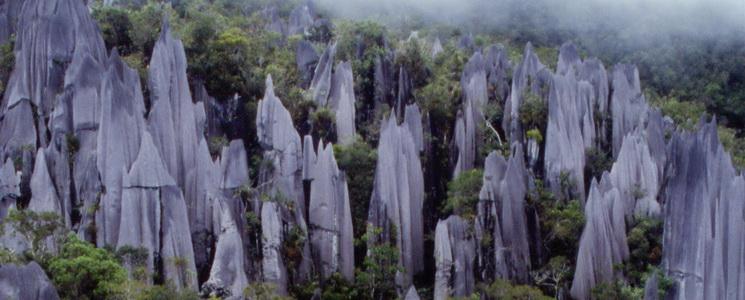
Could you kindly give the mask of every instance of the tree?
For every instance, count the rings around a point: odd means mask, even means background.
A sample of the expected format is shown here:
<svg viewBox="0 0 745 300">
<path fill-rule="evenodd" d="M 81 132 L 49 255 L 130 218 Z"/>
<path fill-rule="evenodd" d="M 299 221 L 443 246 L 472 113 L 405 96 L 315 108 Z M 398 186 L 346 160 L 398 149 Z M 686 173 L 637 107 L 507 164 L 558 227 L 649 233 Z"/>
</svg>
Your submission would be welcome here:
<svg viewBox="0 0 745 300">
<path fill-rule="evenodd" d="M 127 277 L 126 272 L 113 255 L 105 250 L 97 248 L 93 245 L 87 242 L 79 240 L 74 234 L 69 234 L 62 244 L 59 255 L 51 258 L 46 269 L 62 298 L 69 299 L 105 299 L 116 295 Z"/>
<path fill-rule="evenodd" d="M 397 273 L 403 271 L 399 264 L 399 253 L 394 241 L 380 240 L 370 244 L 371 239 L 381 236 L 383 229 L 368 224 L 368 232 L 358 241 L 369 245 L 368 254 L 365 258 L 363 265 L 363 269 L 357 269 L 355 275 L 356 281 L 355 285 L 358 292 L 357 296 L 363 299 L 395 299 L 397 296 L 395 278 Z M 396 236 L 395 227 L 391 229 L 390 236 Z"/>
<path fill-rule="evenodd" d="M 462 172 L 448 184 L 448 196 L 443 211 L 446 215 L 452 213 L 459 215 L 463 217 L 470 218 L 474 216 L 476 212 L 476 206 L 479 200 L 479 194 L 483 181 L 483 171 L 479 169 L 474 169 Z"/>
<path fill-rule="evenodd" d="M 545 295 L 537 288 L 526 285 L 513 285 L 509 282 L 501 279 L 494 280 L 494 282 L 487 286 L 482 287 L 483 292 L 487 299 L 522 300 L 547 300 L 552 299 Z"/>
</svg>

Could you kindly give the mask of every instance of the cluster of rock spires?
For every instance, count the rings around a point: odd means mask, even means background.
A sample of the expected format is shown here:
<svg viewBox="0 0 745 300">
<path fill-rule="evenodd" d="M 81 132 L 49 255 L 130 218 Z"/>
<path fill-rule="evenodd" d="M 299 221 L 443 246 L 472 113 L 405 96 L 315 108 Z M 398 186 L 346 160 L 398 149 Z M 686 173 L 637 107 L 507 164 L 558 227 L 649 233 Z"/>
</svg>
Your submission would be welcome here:
<svg viewBox="0 0 745 300">
<path fill-rule="evenodd" d="M 337 273 L 353 281 L 355 265 L 351 206 L 346 176 L 337 164 L 332 144 L 300 136 L 288 110 L 274 92 L 271 76 L 267 78 L 265 96 L 257 105 L 256 128 L 264 162 L 253 187 L 249 177 L 248 154 L 242 140 L 233 140 L 214 158 L 209 149 L 209 137 L 219 134 L 219 120 L 225 113 L 201 86 L 191 95 L 183 44 L 172 36 L 166 20 L 154 48 L 148 72 L 149 104 L 147 108 L 138 73 L 124 63 L 115 50 L 108 55 L 100 33 L 83 1 L 51 0 L 8 1 L 0 3 L 0 44 L 15 33 L 15 66 L 1 104 L 0 137 L 0 221 L 17 206 L 37 212 L 56 212 L 72 232 L 100 247 L 142 247 L 148 251 L 147 271 L 160 273 L 180 289 L 201 290 L 204 294 L 238 298 L 251 281 L 271 282 L 285 295 L 291 285 Z M 562 45 L 555 73 L 543 64 L 528 43 L 521 62 L 513 68 L 503 47 L 497 45 L 474 51 L 461 76 L 463 100 L 454 129 L 455 175 L 483 164 L 484 176 L 475 217 L 450 216 L 436 223 L 433 254 L 425 253 L 425 194 L 425 183 L 420 155 L 426 152 L 426 117 L 411 100 L 411 84 L 406 68 L 394 69 L 390 51 L 375 59 L 375 105 L 386 103 L 395 109 L 381 124 L 375 179 L 367 222 L 383 232 L 367 242 L 396 241 L 402 271 L 395 278 L 404 299 L 419 299 L 412 277 L 425 269 L 425 255 L 435 255 L 435 299 L 471 295 L 478 283 L 502 279 L 527 284 L 536 265 L 532 233 L 537 231 L 525 201 L 538 171 L 561 201 L 572 199 L 583 201 L 586 223 L 580 241 L 571 297 L 589 300 L 593 286 L 619 278 L 613 266 L 628 259 L 627 221 L 646 216 L 664 220 L 663 271 L 675 281 L 670 299 L 737 299 L 745 297 L 745 244 L 743 240 L 745 180 L 734 167 L 717 136 L 716 123 L 702 121 L 697 132 L 674 131 L 673 124 L 645 102 L 637 69 L 631 65 L 616 65 L 609 77 L 603 64 L 595 58 L 582 59 L 572 44 Z M 332 42 L 320 56 L 309 41 L 298 42 L 296 61 L 304 87 L 318 105 L 335 113 L 337 144 L 350 144 L 355 138 L 356 103 L 351 63 L 335 61 L 336 46 Z M 24 266 L 0 265 L 0 297 L 55 300 L 58 295 L 41 268 L 33 262 Z M 323 20 L 314 19 L 312 6 L 305 4 L 293 10 L 287 23 L 271 8 L 264 12 L 269 29 L 286 35 L 303 34 Z M 540 101 L 549 108 L 544 143 L 528 135 L 519 113 L 526 101 Z M 611 149 L 616 162 L 599 178 L 585 178 L 585 150 L 604 147 Z M 496 151 L 481 159 L 482 136 L 493 134 L 511 145 L 508 159 Z M 496 103 L 505 107 L 501 132 L 486 121 L 485 108 Z M 21 253 L 29 243 L 11 232 L 0 237 L 0 246 Z M 654 275 L 647 283 L 646 298 L 654 299 L 658 279 Z M 472 36 L 466 36 L 458 43 L 462 49 L 475 49 Z M 442 43 L 436 38 L 430 50 L 433 57 L 443 53 Z M 286 243 L 299 241 L 292 256 L 287 254 Z M 258 219 L 258 225 L 245 218 L 250 214 Z"/>
</svg>

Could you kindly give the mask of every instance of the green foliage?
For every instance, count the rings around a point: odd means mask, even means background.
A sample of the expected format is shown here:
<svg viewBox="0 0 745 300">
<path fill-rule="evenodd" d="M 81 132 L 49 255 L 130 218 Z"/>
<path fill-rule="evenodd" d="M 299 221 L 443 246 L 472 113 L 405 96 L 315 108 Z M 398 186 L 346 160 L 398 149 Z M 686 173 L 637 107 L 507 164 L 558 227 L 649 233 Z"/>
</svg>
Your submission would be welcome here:
<svg viewBox="0 0 745 300">
<path fill-rule="evenodd" d="M 130 32 L 134 29 L 127 10 L 121 8 L 110 6 L 100 6 L 94 8 L 92 12 L 92 17 L 98 22 L 107 49 L 116 48 L 121 56 L 125 56 L 137 50 L 130 37 Z"/>
<path fill-rule="evenodd" d="M 631 286 L 620 280 L 617 280 L 609 283 L 607 282 L 600 283 L 592 289 L 592 297 L 595 299 L 607 299 L 630 300 L 642 299 L 644 295 L 644 288 Z"/>
<path fill-rule="evenodd" d="M 464 171 L 460 174 L 448 184 L 448 196 L 443 211 L 446 215 L 452 213 L 468 218 L 473 217 L 476 213 L 476 206 L 479 200 L 479 194 L 483 181 L 483 171 L 479 169 L 474 169 L 472 170 Z"/>
<path fill-rule="evenodd" d="M 143 286 L 138 286 L 134 294 L 134 295 L 121 294 L 114 298 L 145 300 L 196 300 L 200 299 L 196 292 L 187 289 L 180 291 L 170 284 L 165 285 Z"/>
<path fill-rule="evenodd" d="M 302 259 L 303 251 L 303 246 L 305 245 L 307 234 L 302 228 L 296 225 L 293 225 L 286 231 L 282 246 L 282 256 L 287 263 L 287 268 L 291 273 L 295 271 Z"/>
<path fill-rule="evenodd" d="M 375 171 L 377 159 L 377 151 L 361 139 L 357 138 L 354 142 L 346 146 L 342 145 L 334 145 L 334 152 L 339 168 L 345 172 L 346 176 L 350 199 L 354 232 L 354 236 L 360 237 L 365 233 L 368 214 L 369 202 L 373 187 L 375 176 Z"/>
<path fill-rule="evenodd" d="M 741 169 L 745 168 L 745 138 L 741 137 L 738 137 L 733 129 L 721 126 L 718 126 L 718 132 L 719 138 L 725 150 L 729 152 L 732 158 L 733 163 L 737 168 Z"/>
<path fill-rule="evenodd" d="M 673 97 L 655 97 L 652 93 L 648 93 L 650 100 L 650 104 L 660 108 L 663 115 L 668 116 L 673 119 L 676 125 L 687 130 L 694 130 L 702 116 L 706 116 L 706 109 L 704 103 L 691 101 L 682 102 Z"/>
<path fill-rule="evenodd" d="M 642 276 L 647 270 L 647 265 L 660 265 L 662 254 L 662 244 L 663 224 L 661 220 L 650 218 L 641 218 L 636 220 L 627 236 L 627 240 L 630 251 L 630 257 L 628 261 L 624 263 L 624 270 L 629 279 L 632 284 L 643 285 Z"/>
<path fill-rule="evenodd" d="M 548 263 L 538 270 L 531 272 L 531 275 L 536 285 L 549 291 L 551 294 L 556 295 L 560 294 L 560 291 L 566 290 L 571 282 L 573 274 L 571 273 L 573 272 L 571 264 L 567 258 L 563 256 L 555 256 L 550 259 Z"/>
<path fill-rule="evenodd" d="M 336 141 L 336 125 L 335 112 L 326 107 L 322 107 L 312 113 L 311 114 L 311 124 L 313 129 L 314 137 L 317 137 L 317 139 L 321 139 L 328 142 L 332 142 Z"/>
<path fill-rule="evenodd" d="M 550 300 L 552 298 L 545 295 L 538 289 L 534 287 L 526 285 L 514 285 L 505 280 L 498 279 L 487 286 L 482 287 L 483 294 L 489 299 L 519 300 Z"/>
<path fill-rule="evenodd" d="M 578 248 L 579 239 L 585 222 L 582 206 L 578 200 L 573 200 L 568 202 L 556 201 L 556 203 L 543 212 L 543 225 L 548 230 L 545 241 L 550 248 L 550 253 L 557 255 L 563 255 L 569 257 L 576 257 L 575 253 Z"/>
<path fill-rule="evenodd" d="M 341 274 L 337 273 L 333 273 L 329 278 L 325 280 L 324 286 L 321 295 L 321 299 L 336 300 L 343 300 L 356 299 L 358 292 L 354 285 L 343 278 Z"/>
<path fill-rule="evenodd" d="M 96 248 L 91 244 L 80 240 L 71 233 L 62 244 L 59 255 L 50 259 L 46 270 L 63 299 L 103 299 L 111 297 L 116 294 L 117 288 L 126 281 L 126 272 L 119 264 L 114 256 L 105 250 Z"/>
<path fill-rule="evenodd" d="M 67 153 L 70 161 L 72 162 L 80 148 L 80 142 L 78 138 L 72 133 L 68 133 L 64 135 L 66 136 L 65 137 L 67 149 Z"/>
<path fill-rule="evenodd" d="M 591 147 L 593 148 L 586 149 L 585 155 L 586 159 L 585 172 L 586 177 L 589 181 L 593 178 L 600 179 L 604 171 L 610 171 L 613 164 L 613 160 L 610 153 L 595 147 Z"/>
<path fill-rule="evenodd" d="M 369 246 L 368 253 L 364 260 L 362 269 L 357 269 L 355 273 L 357 294 L 358 298 L 365 299 L 393 299 L 397 297 L 395 278 L 397 273 L 403 271 L 399 264 L 399 252 L 394 242 L 384 240 L 371 243 L 371 239 L 375 239 L 382 234 L 382 229 L 368 225 L 368 232 L 361 238 L 361 242 L 367 242 Z M 392 227 L 390 236 L 395 236 L 394 230 Z"/>
<path fill-rule="evenodd" d="M 244 298 L 248 299 L 263 300 L 282 300 L 289 299 L 278 294 L 276 290 L 276 286 L 270 283 L 256 282 L 248 285 L 244 290 Z"/>
<path fill-rule="evenodd" d="M 396 58 L 395 65 L 402 66 L 407 71 L 412 84 L 415 89 L 424 86 L 427 82 L 431 72 L 429 68 L 429 56 L 425 54 L 419 41 L 415 39 L 403 43 L 399 48 Z"/>
<path fill-rule="evenodd" d="M 519 117 L 521 122 L 525 127 L 527 129 L 537 129 L 541 132 L 545 132 L 548 119 L 548 106 L 539 96 L 526 89 L 523 95 L 523 103 L 519 110 Z"/>
<path fill-rule="evenodd" d="M 533 129 L 528 130 L 526 133 L 526 137 L 529 139 L 535 140 L 537 143 L 541 143 L 543 141 L 543 137 L 541 133 L 538 129 L 533 128 Z"/>
</svg>

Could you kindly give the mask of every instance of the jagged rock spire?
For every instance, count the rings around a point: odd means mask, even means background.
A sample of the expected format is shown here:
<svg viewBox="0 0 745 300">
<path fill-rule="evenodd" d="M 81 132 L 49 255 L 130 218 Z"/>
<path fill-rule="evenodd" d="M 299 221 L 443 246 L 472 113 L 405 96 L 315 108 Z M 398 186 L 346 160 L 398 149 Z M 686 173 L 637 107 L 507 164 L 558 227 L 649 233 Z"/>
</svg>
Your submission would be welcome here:
<svg viewBox="0 0 745 300">
<path fill-rule="evenodd" d="M 378 158 L 372 197 L 370 203 L 368 222 L 383 229 L 383 234 L 380 238 L 384 240 L 396 240 L 400 255 L 400 262 L 404 269 L 406 279 L 410 282 L 413 275 L 423 270 L 423 233 L 422 210 L 424 198 L 424 189 L 422 168 L 419 158 L 419 152 L 407 126 L 399 126 L 396 121 L 395 115 L 391 115 L 382 125 L 378 148 Z M 391 227 L 395 227 L 396 236 L 391 236 Z"/>
<path fill-rule="evenodd" d="M 325 279 L 337 271 L 346 279 L 350 281 L 354 280 L 354 258 L 352 218 L 346 179 L 344 174 L 338 168 L 331 143 L 326 145 L 320 140 L 318 147 L 318 153 L 317 158 L 311 170 L 313 178 L 311 183 L 309 211 L 310 236 L 313 254 L 315 252 L 316 268 Z"/>
<path fill-rule="evenodd" d="M 435 231 L 435 257 L 436 267 L 434 297 L 435 300 L 444 300 L 453 297 L 462 297 L 470 295 L 473 293 L 475 286 L 474 271 L 473 267 L 476 256 L 476 243 L 468 229 L 470 225 L 462 218 L 454 215 L 444 220 L 440 220 L 437 225 Z"/>
<path fill-rule="evenodd" d="M 527 191 L 528 173 L 524 163 L 524 156 L 520 143 L 514 143 L 512 154 L 508 162 L 496 152 L 491 152 L 486 159 L 484 170 L 483 185 L 480 192 L 477 216 L 475 223 L 477 239 L 482 240 L 487 235 L 492 237 L 493 243 L 487 247 L 489 251 L 484 252 L 483 247 L 479 248 L 480 264 L 480 270 L 484 279 L 500 278 L 522 283 L 528 282 L 530 266 L 530 248 L 528 242 L 528 224 L 525 209 L 525 198 Z"/>
</svg>

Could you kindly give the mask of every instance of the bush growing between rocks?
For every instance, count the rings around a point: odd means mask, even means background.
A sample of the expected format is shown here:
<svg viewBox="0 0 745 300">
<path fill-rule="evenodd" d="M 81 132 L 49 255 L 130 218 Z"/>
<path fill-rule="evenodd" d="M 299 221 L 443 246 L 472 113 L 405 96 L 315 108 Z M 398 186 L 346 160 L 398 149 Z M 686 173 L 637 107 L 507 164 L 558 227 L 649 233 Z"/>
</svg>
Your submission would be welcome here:
<svg viewBox="0 0 745 300">
<path fill-rule="evenodd" d="M 476 206 L 479 200 L 479 194 L 483 181 L 483 171 L 479 169 L 475 169 L 471 170 L 465 171 L 460 174 L 448 184 L 448 197 L 442 211 L 446 215 L 453 213 L 469 219 L 474 217 L 476 213 Z"/>
</svg>

